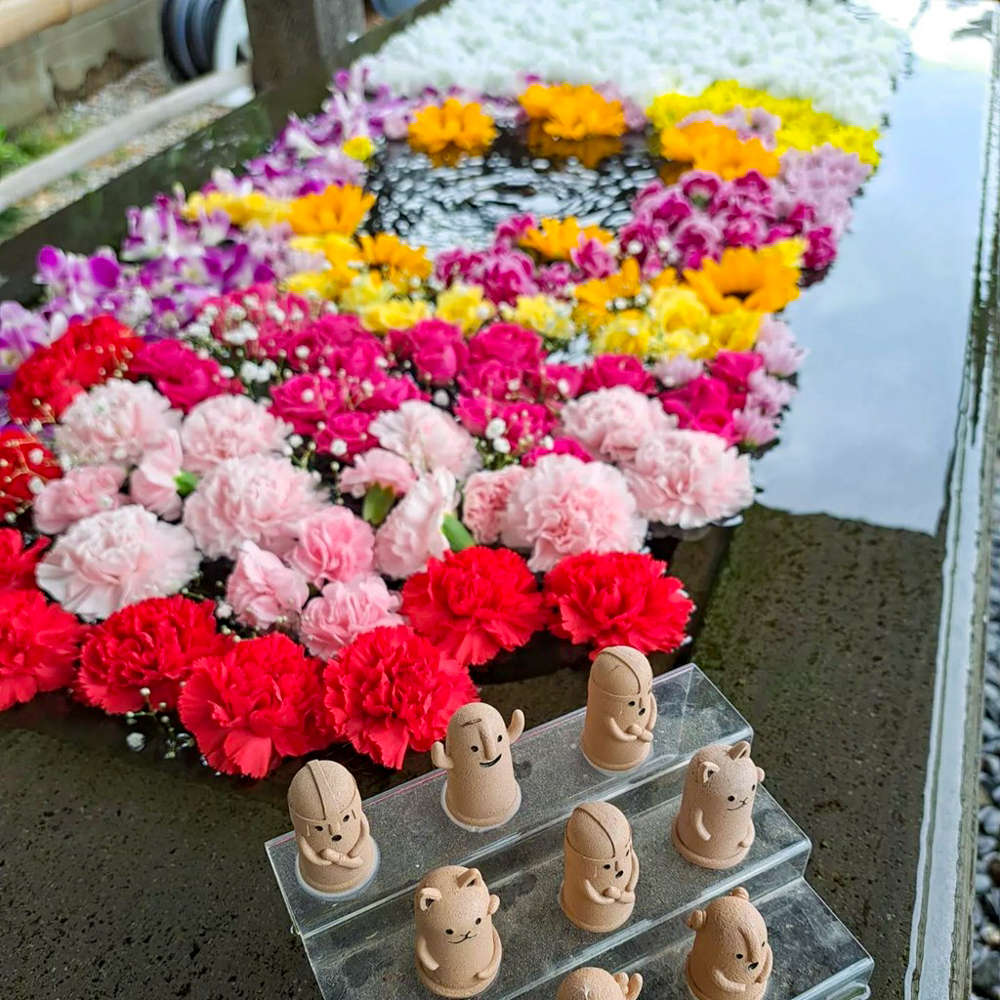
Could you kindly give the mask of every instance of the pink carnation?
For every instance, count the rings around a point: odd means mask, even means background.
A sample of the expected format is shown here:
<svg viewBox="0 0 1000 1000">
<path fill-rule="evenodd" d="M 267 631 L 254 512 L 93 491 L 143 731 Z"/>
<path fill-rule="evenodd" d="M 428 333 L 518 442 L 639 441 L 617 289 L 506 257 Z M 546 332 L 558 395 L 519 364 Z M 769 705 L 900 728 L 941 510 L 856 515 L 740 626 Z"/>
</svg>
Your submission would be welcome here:
<svg viewBox="0 0 1000 1000">
<path fill-rule="evenodd" d="M 659 362 L 654 366 L 653 373 L 667 388 L 676 388 L 684 385 L 704 374 L 704 362 L 698 359 L 694 359 L 685 354 L 678 354 Z"/>
<path fill-rule="evenodd" d="M 147 382 L 135 383 L 119 379 L 114 379 L 77 397 L 63 413 L 54 435 L 58 454 L 78 464 L 134 463 L 141 456 L 145 448 L 165 430 L 175 429 L 180 425 L 181 414 L 171 409 L 169 401 Z"/>
<path fill-rule="evenodd" d="M 408 462 L 397 454 L 377 447 L 357 456 L 353 465 L 342 470 L 339 481 L 341 489 L 357 498 L 363 497 L 373 485 L 392 490 L 397 497 L 404 495 L 417 479 L 416 475 Z"/>
<path fill-rule="evenodd" d="M 542 339 L 538 333 L 514 323 L 496 322 L 487 327 L 471 338 L 469 342 L 469 361 L 473 364 L 479 364 L 491 359 L 523 369 L 537 370 L 543 359 Z"/>
<path fill-rule="evenodd" d="M 133 500 L 154 513 L 168 520 L 175 520 L 181 515 L 182 503 L 178 490 L 177 477 L 183 472 L 183 452 L 180 435 L 177 430 L 168 430 L 148 446 L 137 468 L 133 471 L 130 481 L 130 493 Z"/>
<path fill-rule="evenodd" d="M 442 528 L 445 516 L 455 510 L 457 501 L 455 476 L 445 469 L 438 469 L 420 477 L 403 499 L 390 513 L 376 534 L 375 555 L 378 570 L 391 578 L 403 579 L 425 569 L 430 557 L 441 558 L 448 547 Z"/>
<path fill-rule="evenodd" d="M 98 465 L 71 469 L 60 479 L 49 481 L 35 498 L 33 505 L 33 516 L 36 529 L 46 534 L 53 535 L 61 533 L 74 523 L 93 514 L 120 507 L 125 499 L 119 492 L 127 473 L 123 467 L 115 465 Z"/>
<path fill-rule="evenodd" d="M 504 544 L 517 548 L 534 548 L 528 566 L 534 571 L 547 571 L 564 557 L 585 552 L 637 551 L 643 543 L 647 524 L 637 514 L 635 501 L 622 474 L 614 467 L 601 462 L 584 463 L 573 457 L 554 455 L 542 458 L 511 494 L 503 536 Z"/>
<path fill-rule="evenodd" d="M 764 317 L 761 322 L 754 350 L 763 357 L 766 370 L 773 375 L 784 377 L 790 377 L 798 371 L 807 352 L 798 346 L 790 328 L 782 321 L 769 317 Z"/>
<path fill-rule="evenodd" d="M 448 414 L 427 402 L 411 401 L 403 404 L 397 411 L 382 413 L 371 424 L 370 431 L 383 448 L 405 458 L 414 469 L 431 472 L 442 468 L 463 479 L 478 465 L 479 457 L 473 437 Z"/>
<path fill-rule="evenodd" d="M 262 405 L 244 396 L 227 396 L 223 395 L 206 400 L 194 407 L 184 421 L 181 431 L 185 469 L 197 474 L 205 474 L 224 460 L 281 451 L 286 438 L 292 431 L 291 425 L 275 417 Z"/>
<path fill-rule="evenodd" d="M 749 377 L 746 408 L 756 408 L 770 417 L 776 417 L 791 404 L 797 392 L 796 387 L 789 382 L 774 377 L 758 369 Z"/>
<path fill-rule="evenodd" d="M 639 445 L 650 436 L 666 434 L 674 425 L 659 402 L 627 386 L 621 385 L 594 391 L 567 403 L 561 412 L 562 429 L 565 434 L 581 443 L 592 454 L 612 462 L 625 462 L 631 459 Z"/>
<path fill-rule="evenodd" d="M 291 424 L 297 434 L 314 435 L 331 414 L 339 412 L 346 406 L 344 386 L 339 381 L 313 374 L 302 374 L 293 377 L 271 389 L 272 413 Z"/>
<path fill-rule="evenodd" d="M 741 444 L 749 448 L 762 448 L 777 439 L 778 433 L 778 421 L 755 407 L 749 406 L 734 414 L 733 425 Z"/>
<path fill-rule="evenodd" d="M 123 607 L 147 598 L 169 596 L 180 591 L 198 573 L 200 558 L 191 535 L 184 527 L 166 524 L 141 507 L 130 505 L 97 514 L 79 521 L 57 540 L 37 566 L 36 577 L 39 585 L 68 610 L 83 617 L 102 619 Z"/>
<path fill-rule="evenodd" d="M 498 471 L 479 471 L 470 476 L 465 485 L 462 512 L 462 520 L 479 544 L 492 544 L 498 541 L 504 529 L 507 508 L 511 493 L 528 475 L 527 469 L 517 465 L 510 465 Z"/>
<path fill-rule="evenodd" d="M 372 570 L 374 537 L 372 527 L 343 506 L 329 506 L 305 518 L 299 525 L 297 543 L 288 558 L 291 565 L 302 573 L 312 583 L 318 586 L 325 581 L 338 580 L 347 581 Z"/>
<path fill-rule="evenodd" d="M 524 453 L 521 457 L 520 464 L 527 468 L 533 468 L 539 460 L 547 455 L 571 455 L 586 463 L 594 460 L 592 456 L 574 439 L 566 437 L 557 437 L 549 439 L 544 443 Z"/>
<path fill-rule="evenodd" d="M 226 597 L 240 621 L 253 627 L 265 629 L 277 623 L 294 622 L 309 597 L 308 583 L 302 574 L 286 565 L 275 555 L 248 541 L 242 545 L 233 570 L 227 582 Z"/>
<path fill-rule="evenodd" d="M 740 455 L 721 438 L 713 434 L 682 429 L 665 436 L 649 437 L 640 447 L 625 474 L 635 496 L 640 513 L 651 520 L 687 529 L 700 527 L 732 516 L 753 503 L 754 493 L 748 457 Z"/>
<path fill-rule="evenodd" d="M 311 473 L 294 467 L 285 459 L 272 456 L 252 456 L 244 459 L 229 459 L 221 463 L 206 476 L 185 503 L 183 521 L 204 553 L 211 558 L 222 556 L 235 558 L 244 541 L 251 541 L 282 556 L 293 547 L 300 522 L 321 508 L 322 502 Z"/>
<path fill-rule="evenodd" d="M 400 604 L 400 596 L 388 589 L 382 578 L 373 573 L 348 582 L 334 581 L 324 587 L 321 595 L 308 603 L 302 615 L 300 631 L 303 640 L 312 655 L 329 659 L 360 635 L 379 627 L 391 627 L 406 624 L 396 612 Z"/>
</svg>

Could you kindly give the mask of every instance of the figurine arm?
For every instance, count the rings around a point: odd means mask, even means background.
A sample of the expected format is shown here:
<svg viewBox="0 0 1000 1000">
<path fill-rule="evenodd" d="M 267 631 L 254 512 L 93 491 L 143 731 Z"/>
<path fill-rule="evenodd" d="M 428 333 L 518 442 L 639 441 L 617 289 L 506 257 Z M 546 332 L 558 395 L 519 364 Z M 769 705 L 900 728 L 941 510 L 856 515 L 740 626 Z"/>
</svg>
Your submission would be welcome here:
<svg viewBox="0 0 1000 1000">
<path fill-rule="evenodd" d="M 695 830 L 702 839 L 707 842 L 711 840 L 711 835 L 705 826 L 704 821 L 704 815 L 702 809 L 696 808 L 693 813 L 692 819 Z"/>
<path fill-rule="evenodd" d="M 616 901 L 614 898 L 599 894 L 589 879 L 584 880 L 584 881 L 584 892 L 588 899 L 597 904 L 602 905 L 611 905 Z"/>
<path fill-rule="evenodd" d="M 453 762 L 446 752 L 444 744 L 440 741 L 436 741 L 431 748 L 431 756 L 434 766 L 442 769 L 449 770 L 453 768 Z"/>
<path fill-rule="evenodd" d="M 620 973 L 614 977 L 626 1000 L 637 1000 L 640 994 L 643 984 L 643 980 L 641 974 L 634 974 L 630 976 L 625 973 Z"/>
<path fill-rule="evenodd" d="M 426 941 L 423 936 L 418 936 L 416 946 L 416 956 L 421 965 L 430 972 L 436 971 L 440 966 L 431 955 L 428 947 Z"/>
<path fill-rule="evenodd" d="M 720 988 L 729 992 L 738 993 L 742 993 L 746 992 L 746 985 L 729 980 L 719 969 L 714 969 L 712 975 L 713 980 Z"/>
<path fill-rule="evenodd" d="M 639 739 L 637 735 L 625 732 L 620 727 L 617 722 L 613 717 L 608 717 L 608 728 L 613 738 L 622 742 L 633 742 Z"/>
<path fill-rule="evenodd" d="M 626 887 L 626 892 L 633 894 L 639 878 L 639 859 L 633 849 L 632 858 L 633 865 L 631 874 Z"/>
<path fill-rule="evenodd" d="M 358 854 L 362 849 L 370 835 L 370 825 L 366 815 L 362 811 L 360 820 L 361 830 L 358 841 L 349 853 L 348 858 L 352 859 L 356 858 Z"/>
<path fill-rule="evenodd" d="M 755 827 L 752 819 L 751 818 L 747 835 L 740 843 L 739 847 L 748 849 L 752 846 L 755 840 Z"/>
<path fill-rule="evenodd" d="M 658 719 L 658 708 L 655 694 L 650 698 L 651 704 L 649 716 L 646 728 L 649 733 L 652 733 Z"/>
<path fill-rule="evenodd" d="M 500 946 L 499 937 L 494 929 L 494 947 L 492 956 L 489 965 L 477 974 L 476 978 L 479 980 L 490 980 L 496 975 L 502 956 L 502 950 Z"/>
<path fill-rule="evenodd" d="M 509 726 L 507 727 L 508 739 L 509 744 L 514 744 L 520 737 L 524 730 L 525 722 L 525 718 L 522 710 L 518 709 L 513 712 Z"/>
<path fill-rule="evenodd" d="M 362 858 L 356 857 L 349 854 L 344 854 L 328 848 L 323 853 L 330 863 L 342 868 L 353 870 L 361 867 L 364 862 Z"/>
<path fill-rule="evenodd" d="M 310 843 L 304 837 L 298 840 L 299 848 L 306 860 L 313 864 L 321 866 L 329 866 L 333 862 L 318 854 L 312 847 Z"/>
<path fill-rule="evenodd" d="M 764 965 L 764 967 L 757 981 L 759 983 L 763 983 L 767 981 L 771 974 L 773 966 L 773 950 L 768 947 Z"/>
</svg>

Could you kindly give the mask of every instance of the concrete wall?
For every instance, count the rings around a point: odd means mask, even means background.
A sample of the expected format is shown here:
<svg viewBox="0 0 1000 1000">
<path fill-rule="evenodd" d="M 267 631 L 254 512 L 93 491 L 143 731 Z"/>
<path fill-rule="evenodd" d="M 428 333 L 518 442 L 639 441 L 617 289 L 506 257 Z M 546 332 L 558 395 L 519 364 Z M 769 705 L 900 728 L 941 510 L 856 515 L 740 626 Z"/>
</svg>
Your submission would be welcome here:
<svg viewBox="0 0 1000 1000">
<path fill-rule="evenodd" d="M 136 62 L 157 55 L 161 50 L 158 0 L 114 0 L 6 48 L 0 49 L 0 127 L 8 128 L 25 123 L 55 106 L 55 98 L 59 93 L 72 92 L 83 86 L 88 72 L 103 65 L 112 54 Z M 0 18 L 3 18 L 3 0 L 0 0 Z"/>
</svg>

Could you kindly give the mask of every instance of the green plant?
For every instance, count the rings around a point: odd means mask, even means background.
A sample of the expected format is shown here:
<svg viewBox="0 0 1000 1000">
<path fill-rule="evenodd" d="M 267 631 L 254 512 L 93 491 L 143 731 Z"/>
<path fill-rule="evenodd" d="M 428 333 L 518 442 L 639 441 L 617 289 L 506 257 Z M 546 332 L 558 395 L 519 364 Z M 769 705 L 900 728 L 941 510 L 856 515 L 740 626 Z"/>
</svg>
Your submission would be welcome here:
<svg viewBox="0 0 1000 1000">
<path fill-rule="evenodd" d="M 4 130 L 0 128 L 0 176 L 24 166 L 30 158 L 19 145 L 9 140 Z"/>
</svg>

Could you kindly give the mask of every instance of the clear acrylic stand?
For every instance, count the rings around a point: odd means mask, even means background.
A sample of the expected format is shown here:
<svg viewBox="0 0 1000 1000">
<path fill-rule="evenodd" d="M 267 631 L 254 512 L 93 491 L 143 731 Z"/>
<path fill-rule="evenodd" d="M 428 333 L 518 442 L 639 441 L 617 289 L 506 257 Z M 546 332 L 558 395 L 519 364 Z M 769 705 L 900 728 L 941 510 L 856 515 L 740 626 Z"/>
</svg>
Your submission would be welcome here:
<svg viewBox="0 0 1000 1000">
<path fill-rule="evenodd" d="M 300 935 L 325 1000 L 428 999 L 414 971 L 412 894 L 423 875 L 442 864 L 477 866 L 502 905 L 494 921 L 504 943 L 504 958 L 497 980 L 484 995 L 491 1000 L 554 997 L 560 978 L 581 965 L 642 972 L 656 1000 L 688 997 L 682 966 L 691 935 L 683 921 L 690 912 L 738 885 L 745 885 L 768 924 L 776 957 L 768 1000 L 852 1000 L 866 996 L 872 960 L 802 879 L 811 844 L 765 789 L 760 790 L 755 808 L 756 841 L 745 861 L 728 872 L 709 872 L 683 861 L 672 846 L 670 829 L 678 808 L 688 760 L 701 746 L 753 738 L 749 725 L 696 666 L 689 665 L 655 680 L 658 715 L 652 752 L 641 768 L 627 774 L 607 775 L 588 765 L 580 750 L 584 711 L 575 712 L 527 732 L 514 748 L 515 766 L 524 799 L 516 817 L 502 828 L 482 833 L 467 832 L 451 822 L 440 807 L 445 774 L 439 770 L 365 802 L 365 810 L 382 852 L 381 867 L 363 891 L 345 900 L 324 900 L 305 890 L 296 876 L 297 847 L 290 832 L 265 846 L 296 931 Z M 633 918 L 616 932 L 601 937 L 578 930 L 565 919 L 558 905 L 564 823 L 576 805 L 596 798 L 612 801 L 629 817 L 642 870 Z"/>
</svg>

